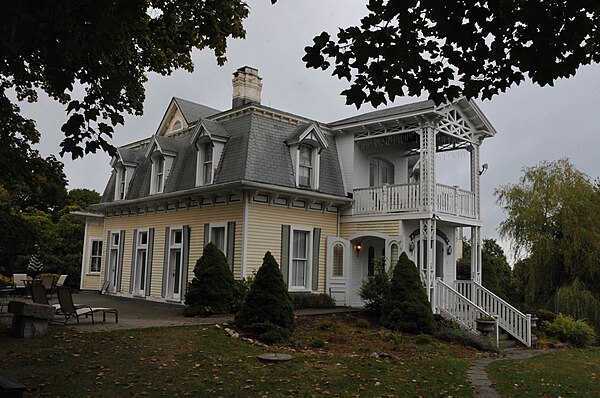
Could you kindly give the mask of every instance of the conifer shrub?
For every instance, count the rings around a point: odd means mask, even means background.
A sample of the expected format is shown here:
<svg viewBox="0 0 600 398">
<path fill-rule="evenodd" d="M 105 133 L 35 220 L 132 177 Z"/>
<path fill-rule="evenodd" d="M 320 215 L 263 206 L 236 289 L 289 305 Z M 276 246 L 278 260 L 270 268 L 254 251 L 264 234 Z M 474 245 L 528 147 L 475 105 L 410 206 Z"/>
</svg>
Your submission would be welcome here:
<svg viewBox="0 0 600 398">
<path fill-rule="evenodd" d="M 330 296 L 324 293 L 317 294 L 313 293 L 290 293 L 294 309 L 319 308 L 334 308 L 336 303 L 334 299 Z"/>
<path fill-rule="evenodd" d="M 252 284 L 240 311 L 235 317 L 235 324 L 246 333 L 268 344 L 288 342 L 295 327 L 292 301 L 277 262 L 270 252 L 267 252 Z"/>
<path fill-rule="evenodd" d="M 593 344 L 596 337 L 595 330 L 583 320 L 574 318 L 568 315 L 559 314 L 553 322 L 545 322 L 545 333 L 552 337 L 556 337 L 559 341 L 572 344 L 576 347 L 582 348 Z"/>
<path fill-rule="evenodd" d="M 221 314 L 225 314 L 230 312 L 233 297 L 234 281 L 233 276 L 229 268 L 225 255 L 211 242 L 206 245 L 202 255 L 198 260 L 194 268 L 194 274 L 195 276 L 189 284 L 185 296 L 186 308 L 184 314 L 187 316 Z"/>
<path fill-rule="evenodd" d="M 374 270 L 373 275 L 369 275 L 361 284 L 359 291 L 359 295 L 365 304 L 365 308 L 379 318 L 382 316 L 382 310 L 383 304 L 390 290 L 390 278 L 388 273 L 385 268 L 385 257 L 379 257 L 374 260 Z"/>
<path fill-rule="evenodd" d="M 419 273 L 416 266 L 408 257 L 404 251 L 394 269 L 389 292 L 383 304 L 381 321 L 384 326 L 390 329 L 417 334 L 423 333 L 431 335 L 435 328 L 435 323 L 431 307 L 419 276 Z"/>
</svg>

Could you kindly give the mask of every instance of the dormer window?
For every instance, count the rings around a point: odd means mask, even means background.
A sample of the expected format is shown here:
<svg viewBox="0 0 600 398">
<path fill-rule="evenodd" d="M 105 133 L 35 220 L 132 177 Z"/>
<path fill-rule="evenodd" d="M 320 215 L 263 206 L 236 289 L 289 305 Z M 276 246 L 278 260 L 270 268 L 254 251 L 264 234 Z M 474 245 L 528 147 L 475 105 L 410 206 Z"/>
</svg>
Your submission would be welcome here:
<svg viewBox="0 0 600 398">
<path fill-rule="evenodd" d="M 182 124 L 180 120 L 178 120 L 174 122 L 171 130 L 173 132 L 175 132 L 181 129 L 182 128 Z"/>
<path fill-rule="evenodd" d="M 126 182 L 127 172 L 126 168 L 122 166 L 122 167 L 118 168 L 117 171 L 117 189 L 116 196 L 118 200 L 122 200 L 125 198 L 126 192 L 126 187 L 127 189 Z"/>
<path fill-rule="evenodd" d="M 203 185 L 211 184 L 213 179 L 213 145 L 211 142 L 207 142 L 207 143 L 203 145 L 203 181 Z"/>
<path fill-rule="evenodd" d="M 164 188 L 164 164 L 165 162 L 163 157 L 158 155 L 155 159 L 154 163 L 155 175 L 155 183 L 156 193 L 162 193 Z"/>
<path fill-rule="evenodd" d="M 314 148 L 308 145 L 304 144 L 299 146 L 299 160 L 298 181 L 298 185 L 304 187 L 313 187 L 313 156 Z"/>
</svg>

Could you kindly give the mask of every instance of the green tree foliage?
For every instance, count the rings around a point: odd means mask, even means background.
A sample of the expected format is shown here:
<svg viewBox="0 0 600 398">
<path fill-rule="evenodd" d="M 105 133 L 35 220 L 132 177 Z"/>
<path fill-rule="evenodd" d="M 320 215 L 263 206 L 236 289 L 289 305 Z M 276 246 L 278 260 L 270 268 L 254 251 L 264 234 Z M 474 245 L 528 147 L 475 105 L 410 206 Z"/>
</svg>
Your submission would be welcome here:
<svg viewBox="0 0 600 398">
<path fill-rule="evenodd" d="M 586 175 L 580 172 L 566 159 L 550 162 L 543 162 L 534 167 L 526 168 L 518 184 L 503 186 L 496 191 L 498 202 L 507 213 L 507 219 L 500 224 L 501 235 L 511 239 L 514 249 L 519 253 L 527 253 L 528 257 L 519 271 L 527 281 L 522 288 L 526 308 L 540 308 L 554 311 L 559 308 L 565 313 L 577 317 L 581 316 L 590 317 L 590 313 L 581 309 L 582 303 L 592 304 L 599 301 L 600 281 L 600 190 Z M 596 299 L 592 301 L 590 294 Z"/>
<path fill-rule="evenodd" d="M 194 270 L 195 276 L 189 284 L 185 295 L 186 311 L 186 315 L 192 316 L 197 315 L 225 314 L 230 312 L 233 299 L 234 283 L 234 279 L 228 265 L 226 257 L 217 247 L 214 243 L 210 242 L 205 247 L 202 255 L 196 263 Z"/>
<path fill-rule="evenodd" d="M 600 7 L 593 1 L 536 0 L 522 1 L 415 1 L 369 0 L 367 7 L 369 11 L 359 25 L 339 30 L 335 39 L 325 32 L 314 38 L 314 44 L 305 48 L 306 54 L 303 59 L 308 67 L 326 69 L 333 65 L 333 75 L 351 82 L 350 87 L 342 92 L 348 104 L 360 105 L 369 101 L 374 107 L 400 96 L 418 96 L 425 92 L 438 104 L 461 96 L 489 98 L 515 84 L 520 84 L 527 77 L 540 86 L 551 85 L 559 78 L 573 76 L 580 66 L 600 61 Z"/>
<path fill-rule="evenodd" d="M 74 206 L 78 206 L 82 209 L 86 209 L 87 207 L 93 204 L 99 203 L 101 198 L 100 194 L 94 190 L 84 189 L 73 189 L 68 192 L 67 197 L 67 201 L 69 205 Z"/>
<path fill-rule="evenodd" d="M 501 223 L 500 233 L 511 240 L 515 252 L 529 254 L 529 277 L 526 295 L 526 300 L 529 304 L 552 309 L 556 290 L 561 286 L 570 284 L 577 279 L 597 292 L 600 285 L 600 220 L 597 215 L 600 214 L 600 193 L 597 187 L 592 184 L 587 176 L 579 171 L 566 158 L 551 162 L 543 162 L 534 167 L 526 168 L 518 184 L 504 186 L 495 191 L 500 205 L 507 214 L 507 219 Z"/>
<path fill-rule="evenodd" d="M 504 299 L 511 301 L 514 294 L 511 278 L 512 272 L 503 250 L 494 239 L 484 239 L 482 247 L 482 285 Z M 457 279 L 464 280 L 469 280 L 471 277 L 471 245 L 467 242 L 463 242 L 463 255 L 457 262 Z"/>
<path fill-rule="evenodd" d="M 575 319 L 584 319 L 597 330 L 600 330 L 600 298 L 589 290 L 578 278 L 572 284 L 563 286 L 557 290 L 555 302 L 555 313 L 571 314 Z"/>
<path fill-rule="evenodd" d="M 228 37 L 241 38 L 246 35 L 241 22 L 248 16 L 248 7 L 243 0 L 166 0 L 156 1 L 128 0 L 108 2 L 48 0 L 43 2 L 2 2 L 0 7 L 3 23 L 0 28 L 0 51 L 3 61 L 0 66 L 0 128 L 9 132 L 0 136 L 17 146 L 25 142 L 35 142 L 39 136 L 33 121 L 22 118 L 19 109 L 8 97 L 8 92 L 15 92 L 18 100 L 36 101 L 39 90 L 64 105 L 69 116 L 62 128 L 65 137 L 61 145 L 61 154 L 69 153 L 75 158 L 98 149 L 113 150 L 107 140 L 112 137 L 114 125 L 123 124 L 123 113 L 140 115 L 143 109 L 144 95 L 144 84 L 148 72 L 167 75 L 178 69 L 193 70 L 191 50 L 208 48 L 214 51 L 218 64 L 223 65 Z"/>
<path fill-rule="evenodd" d="M 240 311 L 235 317 L 235 324 L 249 334 L 267 343 L 284 342 L 289 340 L 295 327 L 293 304 L 277 262 L 269 251 L 264 256 L 263 263 L 256 275 Z"/>
<path fill-rule="evenodd" d="M 382 313 L 382 308 L 390 289 L 390 277 L 387 270 L 385 268 L 385 257 L 379 257 L 374 260 L 374 270 L 373 275 L 368 276 L 361 284 L 359 291 L 359 295 L 363 301 L 366 309 L 374 313 L 377 317 L 381 317 Z"/>
<path fill-rule="evenodd" d="M 398 330 L 415 334 L 424 333 L 429 334 L 433 333 L 435 326 L 432 310 L 422 283 L 416 266 L 408 257 L 404 251 L 400 257 L 398 262 L 394 269 L 389 293 L 383 305 L 381 321 L 384 326 L 393 330 Z"/>
</svg>

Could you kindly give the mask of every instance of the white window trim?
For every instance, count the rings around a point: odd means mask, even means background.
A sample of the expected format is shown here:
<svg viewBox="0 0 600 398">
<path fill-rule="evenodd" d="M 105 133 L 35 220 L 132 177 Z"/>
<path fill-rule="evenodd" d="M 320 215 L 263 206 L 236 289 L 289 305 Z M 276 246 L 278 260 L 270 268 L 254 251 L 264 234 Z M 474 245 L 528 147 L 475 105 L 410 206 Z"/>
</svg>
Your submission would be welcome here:
<svg viewBox="0 0 600 398">
<path fill-rule="evenodd" d="M 168 257 L 167 264 L 169 272 L 172 268 L 171 259 L 172 259 L 171 252 L 173 250 L 179 249 L 181 252 L 180 258 L 181 262 L 180 266 L 179 285 L 179 295 L 181 296 L 183 276 L 183 225 L 178 225 L 169 227 L 168 246 Z M 169 286 L 171 279 L 168 275 L 167 278 L 166 284 L 167 290 L 167 300 L 173 300 L 172 292 L 173 290 L 173 286 Z M 181 236 L 182 238 L 180 243 L 176 243 L 172 242 L 172 238 L 174 235 L 174 231 L 178 231 L 177 230 L 181 231 Z M 184 297 L 180 297 L 181 301 Z M 172 296 L 168 296 L 169 293 Z"/>
<path fill-rule="evenodd" d="M 196 179 L 196 186 L 201 186 L 208 185 L 212 184 L 214 180 L 215 162 L 215 146 L 212 140 L 207 142 L 197 145 L 197 156 Z M 212 155 L 212 161 L 210 177 L 210 181 L 205 181 L 204 177 L 205 153 L 206 145 L 209 145 L 213 148 L 211 149 Z"/>
<path fill-rule="evenodd" d="M 320 162 L 320 148 L 316 147 L 313 145 L 307 143 L 299 142 L 296 147 L 295 165 L 296 179 L 296 186 L 300 188 L 306 188 L 307 186 L 300 184 L 300 149 L 302 145 L 308 146 L 312 148 L 312 181 L 310 181 L 310 185 L 308 187 L 315 190 L 319 188 Z"/>
<path fill-rule="evenodd" d="M 113 249 L 115 252 L 115 272 L 117 272 L 118 268 L 123 265 L 119 263 L 120 255 L 120 243 L 121 235 L 119 231 L 115 232 L 111 232 L 109 237 L 108 248 L 108 255 L 106 260 L 105 269 L 105 276 L 110 272 L 110 267 L 112 262 L 113 256 Z M 114 236 L 118 236 L 119 240 L 116 245 L 114 242 Z M 112 286 L 113 291 L 116 291 L 116 286 Z M 112 275 L 111 277 L 113 278 L 116 276 Z"/>
<path fill-rule="evenodd" d="M 313 239 L 313 228 L 301 226 L 291 226 L 290 231 L 289 257 L 288 272 L 288 290 L 291 292 L 311 292 L 312 283 Z M 307 266 L 305 272 L 306 273 L 305 286 L 292 286 L 293 253 L 294 233 L 297 231 L 308 232 L 307 241 Z"/>
<path fill-rule="evenodd" d="M 345 265 L 346 261 L 345 262 L 346 252 L 346 246 L 340 242 L 336 242 L 331 246 L 332 264 L 331 270 L 331 274 L 330 278 L 334 280 L 345 280 L 346 278 L 346 269 Z M 335 263 L 335 247 L 339 245 L 342 249 L 342 275 L 340 276 L 334 275 Z"/>
<path fill-rule="evenodd" d="M 145 273 L 147 279 L 149 263 L 148 262 L 148 253 L 149 233 L 149 229 L 141 229 L 137 231 L 136 239 L 135 262 L 135 266 L 133 278 L 134 278 L 133 285 L 134 286 L 133 295 L 140 291 L 136 287 L 138 280 L 138 275 L 140 268 L 140 264 L 138 262 L 139 257 L 138 253 L 141 249 L 146 251 L 146 269 Z M 142 245 L 140 238 L 142 233 L 146 233 L 146 243 Z"/>
<path fill-rule="evenodd" d="M 227 255 L 228 233 L 227 222 L 222 222 L 218 223 L 209 223 L 209 237 L 208 241 L 212 243 L 212 235 L 213 229 L 218 228 L 224 228 L 223 253 L 226 257 Z"/>
<path fill-rule="evenodd" d="M 93 237 L 89 239 L 88 256 L 88 260 L 87 275 L 100 275 L 102 270 L 102 256 L 104 249 L 103 239 L 100 237 Z M 99 256 L 100 258 L 100 269 L 97 271 L 92 271 L 91 267 L 92 265 L 93 242 L 97 242 L 96 241 L 101 243 L 103 247 L 101 248 Z"/>
</svg>

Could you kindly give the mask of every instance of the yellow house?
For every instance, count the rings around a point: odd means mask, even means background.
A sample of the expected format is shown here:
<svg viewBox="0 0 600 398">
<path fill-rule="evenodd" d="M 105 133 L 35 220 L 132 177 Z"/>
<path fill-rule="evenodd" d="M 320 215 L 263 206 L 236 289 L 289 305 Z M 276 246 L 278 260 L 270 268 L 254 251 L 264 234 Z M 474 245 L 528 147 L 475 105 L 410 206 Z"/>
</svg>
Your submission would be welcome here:
<svg viewBox="0 0 600 398">
<path fill-rule="evenodd" d="M 270 251 L 278 261 L 290 292 L 314 292 L 330 294 L 339 305 L 362 306 L 358 291 L 363 280 L 373 272 L 373 259 L 383 256 L 389 268 L 404 250 L 416 263 L 434 310 L 472 326 L 476 315 L 505 312 L 509 305 L 481 286 L 481 257 L 479 177 L 486 165 L 480 166 L 479 149 L 484 139 L 495 135 L 495 130 L 474 102 L 463 99 L 439 107 L 428 101 L 384 109 L 333 122 L 325 123 L 261 105 L 261 80 L 256 69 L 246 66 L 234 72 L 232 108 L 222 111 L 173 97 L 154 136 L 119 148 L 111 163 L 113 171 L 100 203 L 81 214 L 87 219 L 80 288 L 98 290 L 104 285 L 110 294 L 181 303 L 195 264 L 207 242 L 213 242 L 223 251 L 236 278 L 250 277 L 260 266 L 265 252 Z M 436 156 L 446 151 L 464 151 L 469 158 L 470 186 L 464 187 L 446 185 L 436 179 Z M 471 230 L 472 256 L 472 281 L 456 281 L 456 242 L 465 227 Z M 527 340 L 526 324 L 511 324 L 517 316 L 512 313 L 497 322 Z M 478 301 L 485 296 L 487 305 Z"/>
</svg>

